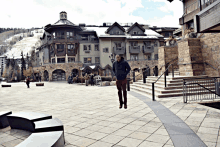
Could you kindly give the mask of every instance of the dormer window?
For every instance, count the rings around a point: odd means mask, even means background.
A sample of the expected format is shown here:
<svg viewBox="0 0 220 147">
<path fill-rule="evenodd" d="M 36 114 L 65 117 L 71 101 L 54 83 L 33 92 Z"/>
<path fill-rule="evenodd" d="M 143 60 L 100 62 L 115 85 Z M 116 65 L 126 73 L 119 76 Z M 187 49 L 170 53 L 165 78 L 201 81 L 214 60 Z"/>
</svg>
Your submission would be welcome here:
<svg viewBox="0 0 220 147">
<path fill-rule="evenodd" d="M 133 31 L 134 36 L 135 35 L 139 33 L 137 31 Z"/>
<path fill-rule="evenodd" d="M 120 33 L 120 31 L 116 31 L 116 34 L 119 35 Z"/>
</svg>

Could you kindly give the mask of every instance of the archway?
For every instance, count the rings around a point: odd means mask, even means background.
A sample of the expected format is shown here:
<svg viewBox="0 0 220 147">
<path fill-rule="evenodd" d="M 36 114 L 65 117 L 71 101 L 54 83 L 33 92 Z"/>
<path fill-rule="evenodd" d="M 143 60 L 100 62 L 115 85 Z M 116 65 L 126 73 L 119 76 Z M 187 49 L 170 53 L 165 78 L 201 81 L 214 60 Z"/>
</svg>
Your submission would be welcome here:
<svg viewBox="0 0 220 147">
<path fill-rule="evenodd" d="M 138 72 L 139 72 L 139 69 L 138 68 L 134 68 L 133 71 Z"/>
<path fill-rule="evenodd" d="M 78 69 L 73 69 L 72 72 L 73 77 L 75 77 L 79 74 Z"/>
<path fill-rule="evenodd" d="M 57 69 L 53 71 L 52 76 L 52 81 L 66 81 L 66 74 L 64 70 L 60 69 Z"/>
<path fill-rule="evenodd" d="M 49 81 L 49 74 L 47 70 L 45 70 L 44 73 L 44 81 Z"/>
</svg>

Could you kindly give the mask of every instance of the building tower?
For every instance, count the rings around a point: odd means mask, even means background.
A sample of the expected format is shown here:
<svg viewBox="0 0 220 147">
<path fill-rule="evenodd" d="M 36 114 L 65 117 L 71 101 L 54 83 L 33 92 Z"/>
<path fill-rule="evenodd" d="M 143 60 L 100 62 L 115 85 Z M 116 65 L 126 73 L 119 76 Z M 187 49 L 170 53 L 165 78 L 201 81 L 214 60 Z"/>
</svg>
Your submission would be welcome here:
<svg viewBox="0 0 220 147">
<path fill-rule="evenodd" d="M 61 11 L 63 12 L 60 12 L 60 20 L 67 20 L 67 13 L 65 11 Z"/>
</svg>

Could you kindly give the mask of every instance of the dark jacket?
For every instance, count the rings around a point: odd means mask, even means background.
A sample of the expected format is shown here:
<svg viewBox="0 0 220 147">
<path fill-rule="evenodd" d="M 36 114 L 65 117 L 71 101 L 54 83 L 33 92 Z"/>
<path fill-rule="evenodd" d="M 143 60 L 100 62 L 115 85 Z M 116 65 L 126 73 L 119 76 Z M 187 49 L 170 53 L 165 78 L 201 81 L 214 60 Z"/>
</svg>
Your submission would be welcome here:
<svg viewBox="0 0 220 147">
<path fill-rule="evenodd" d="M 91 75 L 91 80 L 95 79 L 94 78 L 94 75 Z"/>
<path fill-rule="evenodd" d="M 123 57 L 121 57 L 121 61 L 120 62 L 116 61 L 113 63 L 113 70 L 115 77 L 116 75 L 117 80 L 124 80 L 129 72 L 130 72 L 131 69 L 130 66 L 126 60 L 125 62 Z"/>
</svg>

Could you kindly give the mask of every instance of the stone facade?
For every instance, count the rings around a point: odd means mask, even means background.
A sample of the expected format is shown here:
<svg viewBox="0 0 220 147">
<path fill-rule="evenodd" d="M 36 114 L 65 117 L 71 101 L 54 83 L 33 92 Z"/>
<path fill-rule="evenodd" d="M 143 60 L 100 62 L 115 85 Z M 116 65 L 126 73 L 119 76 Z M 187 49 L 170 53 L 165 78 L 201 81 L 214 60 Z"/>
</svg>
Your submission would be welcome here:
<svg viewBox="0 0 220 147">
<path fill-rule="evenodd" d="M 175 63 L 176 60 L 173 59 L 176 59 L 178 56 L 178 47 L 177 45 L 175 46 L 165 46 L 159 47 L 158 54 L 159 52 L 158 68 L 158 72 L 160 76 L 165 70 L 166 69 L 164 65 L 168 63 L 169 62 L 174 63 L 174 69 L 178 69 L 178 65 L 176 64 Z M 171 69 L 170 67 L 168 71 L 172 70 Z"/>
<path fill-rule="evenodd" d="M 198 38 L 187 38 L 189 39 L 185 39 L 178 42 L 178 51 L 179 67 L 179 71 L 181 76 L 194 76 L 203 75 L 205 74 L 205 70 L 203 60 L 200 43 L 200 39 Z"/>
<path fill-rule="evenodd" d="M 220 64 L 220 33 L 207 33 L 202 36 L 202 38 L 200 38 L 201 44 L 201 48 L 203 59 L 203 61 L 208 63 L 212 66 L 206 65 L 205 64 L 205 69 L 206 75 L 211 76 L 219 76 L 220 74 L 217 69 L 219 68 Z M 212 68 L 213 67 L 215 68 Z"/>
<path fill-rule="evenodd" d="M 34 72 L 39 72 L 41 74 L 43 82 L 44 80 L 44 71 L 46 70 L 49 74 L 49 81 L 52 81 L 52 75 L 53 71 L 57 70 L 55 69 L 60 69 L 64 71 L 65 71 L 66 75 L 66 80 L 68 80 L 68 76 L 72 74 L 71 73 L 73 69 L 77 69 L 79 71 L 79 75 L 81 75 L 81 73 L 80 68 L 84 65 L 81 63 L 67 63 L 61 64 L 63 63 L 59 64 L 60 63 L 56 64 L 49 64 L 39 67 L 35 67 L 33 68 Z"/>
</svg>

